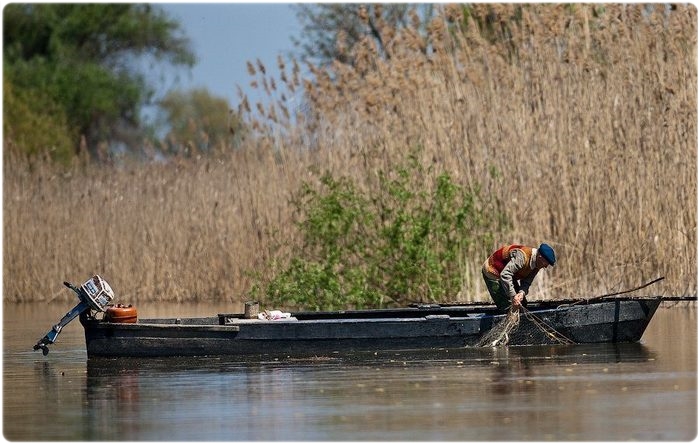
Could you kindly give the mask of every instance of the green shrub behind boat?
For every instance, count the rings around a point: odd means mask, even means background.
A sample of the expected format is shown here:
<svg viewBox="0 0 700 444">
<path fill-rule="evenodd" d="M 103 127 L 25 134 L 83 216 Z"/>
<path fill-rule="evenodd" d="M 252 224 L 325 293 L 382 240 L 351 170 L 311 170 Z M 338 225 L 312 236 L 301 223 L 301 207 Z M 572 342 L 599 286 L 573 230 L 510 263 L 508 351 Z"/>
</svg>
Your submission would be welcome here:
<svg viewBox="0 0 700 444">
<path fill-rule="evenodd" d="M 375 308 L 419 302 L 435 302 L 449 300 L 459 294 L 472 261 L 478 260 L 494 241 L 494 234 L 507 229 L 509 223 L 497 199 L 485 200 L 478 187 L 457 185 L 447 173 L 438 173 L 430 184 L 425 184 L 426 171 L 413 154 L 406 163 L 388 171 L 379 171 L 369 187 L 363 190 L 348 177 L 336 179 L 329 174 L 322 175 L 317 186 L 305 182 L 294 200 L 296 224 L 301 234 L 299 246 L 286 248 L 293 256 L 284 263 L 284 258 L 276 258 L 264 272 L 258 274 L 252 295 L 270 305 L 326 310 L 341 309 L 349 307 Z"/>
</svg>

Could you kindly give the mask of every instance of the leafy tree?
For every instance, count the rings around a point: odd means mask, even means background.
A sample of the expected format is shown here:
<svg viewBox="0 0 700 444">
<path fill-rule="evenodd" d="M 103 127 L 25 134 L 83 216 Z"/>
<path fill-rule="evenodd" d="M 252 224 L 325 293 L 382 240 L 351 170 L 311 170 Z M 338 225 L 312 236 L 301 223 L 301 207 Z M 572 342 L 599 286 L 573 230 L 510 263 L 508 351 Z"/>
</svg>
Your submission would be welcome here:
<svg viewBox="0 0 700 444">
<path fill-rule="evenodd" d="M 166 139 L 170 151 L 181 152 L 185 149 L 194 148 L 201 152 L 206 152 L 221 146 L 235 144 L 241 139 L 243 128 L 239 120 L 238 115 L 231 112 L 228 103 L 225 99 L 211 95 L 207 89 L 201 88 L 188 91 L 171 91 L 159 102 L 162 124 L 170 127 Z"/>
<path fill-rule="evenodd" d="M 76 136 L 68 124 L 68 120 L 62 108 L 54 103 L 51 99 L 41 95 L 35 90 L 24 90 L 16 91 L 12 84 L 5 78 L 3 84 L 3 108 L 4 112 L 3 127 L 5 140 L 11 142 L 28 154 L 33 155 L 44 152 L 48 153 L 55 159 L 66 162 L 74 155 L 74 140 Z M 6 143 L 6 149 L 11 149 Z"/>
<path fill-rule="evenodd" d="M 177 21 L 172 20 L 160 9 L 147 4 L 9 4 L 4 9 L 4 75 L 15 94 L 12 99 L 16 105 L 24 108 L 25 112 L 38 118 L 47 115 L 46 109 L 57 109 L 57 125 L 65 123 L 76 150 L 80 148 L 79 137 L 85 137 L 87 146 L 94 149 L 99 142 L 124 142 L 128 144 L 140 138 L 143 130 L 140 119 L 140 110 L 151 98 L 153 90 L 139 71 L 138 63 L 148 58 L 180 66 L 193 66 L 195 57 Z M 6 110 L 7 130 L 18 140 L 32 139 L 32 134 L 27 134 L 14 116 Z M 41 140 L 33 140 L 30 149 L 40 149 Z"/>
</svg>

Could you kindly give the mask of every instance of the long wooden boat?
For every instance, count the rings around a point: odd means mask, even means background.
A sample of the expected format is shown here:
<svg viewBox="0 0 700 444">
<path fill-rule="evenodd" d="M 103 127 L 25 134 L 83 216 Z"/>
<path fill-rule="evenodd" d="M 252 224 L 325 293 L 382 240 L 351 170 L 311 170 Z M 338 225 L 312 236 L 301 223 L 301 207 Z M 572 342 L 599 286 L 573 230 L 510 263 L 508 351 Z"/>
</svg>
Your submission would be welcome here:
<svg viewBox="0 0 700 444">
<path fill-rule="evenodd" d="M 494 305 L 478 303 L 444 305 L 434 304 L 415 304 L 407 308 L 287 313 L 280 317 L 257 316 L 257 303 L 246 303 L 245 313 L 225 313 L 209 317 L 139 319 L 135 308 L 112 304 L 114 293 L 108 283 L 96 274 L 80 286 L 63 283 L 77 294 L 79 302 L 33 346 L 47 355 L 49 345 L 54 343 L 63 327 L 78 316 L 84 329 L 88 357 L 226 356 L 249 358 L 256 355 L 279 356 L 319 356 L 336 352 L 423 351 L 503 345 L 600 344 L 634 343 L 639 341 L 657 309 L 662 301 L 697 301 L 697 297 L 636 297 L 622 296 L 660 281 L 662 277 L 636 288 L 593 298 L 532 302 L 518 312 L 502 313 Z"/>
<path fill-rule="evenodd" d="M 84 328 L 88 357 L 130 357 L 240 355 L 307 356 L 349 351 L 409 350 L 470 347 L 487 344 L 483 340 L 510 319 L 492 305 L 472 304 L 468 305 L 420 305 L 396 309 L 312 312 L 293 312 L 288 318 L 275 320 L 249 318 L 243 313 L 220 314 L 209 317 L 146 319 L 117 322 L 107 316 L 100 318 L 90 309 L 80 312 L 80 321 Z M 520 314 L 517 325 L 508 332 L 507 345 L 542 345 L 560 343 L 618 343 L 639 341 L 661 302 L 661 297 L 627 297 L 596 301 L 570 300 L 531 302 L 526 311 Z"/>
</svg>

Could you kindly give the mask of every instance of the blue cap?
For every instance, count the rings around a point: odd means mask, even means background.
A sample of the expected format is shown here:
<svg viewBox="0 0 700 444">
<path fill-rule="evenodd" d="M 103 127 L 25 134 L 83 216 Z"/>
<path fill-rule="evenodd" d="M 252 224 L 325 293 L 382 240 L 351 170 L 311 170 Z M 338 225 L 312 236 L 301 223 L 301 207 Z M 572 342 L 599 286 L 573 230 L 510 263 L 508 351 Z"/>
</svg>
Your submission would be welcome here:
<svg viewBox="0 0 700 444">
<path fill-rule="evenodd" d="M 542 243 L 538 248 L 538 252 L 541 256 L 545 258 L 550 265 L 555 265 L 556 261 L 554 250 L 548 244 Z"/>
</svg>

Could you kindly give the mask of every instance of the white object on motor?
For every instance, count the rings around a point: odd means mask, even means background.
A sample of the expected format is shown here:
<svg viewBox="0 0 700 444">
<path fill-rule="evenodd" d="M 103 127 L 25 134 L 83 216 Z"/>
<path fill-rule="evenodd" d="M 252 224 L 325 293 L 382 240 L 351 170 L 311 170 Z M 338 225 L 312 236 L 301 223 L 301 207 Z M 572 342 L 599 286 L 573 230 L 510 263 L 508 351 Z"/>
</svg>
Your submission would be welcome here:
<svg viewBox="0 0 700 444">
<path fill-rule="evenodd" d="M 91 278 L 81 285 L 81 289 L 88 298 L 88 304 L 95 310 L 104 312 L 106 310 L 107 306 L 114 298 L 114 293 L 110 285 L 102 278 L 98 275 L 96 275 Z"/>
</svg>

